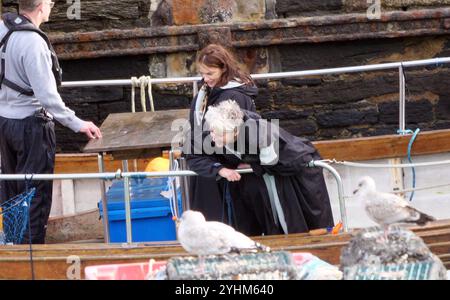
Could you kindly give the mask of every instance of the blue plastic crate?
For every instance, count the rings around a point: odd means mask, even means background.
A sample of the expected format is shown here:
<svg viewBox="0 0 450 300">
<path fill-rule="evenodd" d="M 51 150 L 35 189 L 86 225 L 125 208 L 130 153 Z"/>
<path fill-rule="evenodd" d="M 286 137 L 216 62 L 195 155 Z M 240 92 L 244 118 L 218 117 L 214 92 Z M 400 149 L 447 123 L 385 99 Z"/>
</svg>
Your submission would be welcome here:
<svg viewBox="0 0 450 300">
<path fill-rule="evenodd" d="M 167 241 L 176 240 L 176 236 L 175 223 L 172 219 L 172 215 L 169 200 L 161 195 L 161 191 L 167 190 L 167 178 L 149 178 L 142 180 L 131 180 L 130 185 L 130 199 L 132 230 L 132 242 L 159 241 Z M 122 180 L 115 180 L 107 193 L 108 209 L 108 216 L 110 236 L 110 242 L 126 242 L 126 220 L 124 196 L 124 184 Z M 182 211 L 181 193 L 178 189 L 177 194 L 179 213 Z M 103 217 L 103 208 L 101 199 L 98 204 L 100 212 L 100 216 Z"/>
</svg>

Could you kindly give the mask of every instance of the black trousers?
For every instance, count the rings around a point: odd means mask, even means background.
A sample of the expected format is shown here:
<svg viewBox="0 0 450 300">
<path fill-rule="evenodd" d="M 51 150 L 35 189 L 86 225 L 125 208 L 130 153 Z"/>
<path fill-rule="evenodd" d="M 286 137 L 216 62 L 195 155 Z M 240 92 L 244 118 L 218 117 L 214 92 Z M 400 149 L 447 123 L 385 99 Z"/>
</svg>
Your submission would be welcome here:
<svg viewBox="0 0 450 300">
<path fill-rule="evenodd" d="M 54 168 L 56 145 L 54 127 L 54 123 L 47 116 L 40 114 L 41 115 L 31 116 L 21 120 L 4 118 L 0 117 L 0 143 L 1 169 L 3 174 L 53 174 Z M 41 244 L 45 243 L 45 239 L 46 229 L 51 207 L 52 199 L 52 181 L 33 181 L 32 184 L 36 189 L 36 193 L 31 202 L 30 214 L 31 236 L 31 242 L 34 244 Z M 2 203 L 15 196 L 25 191 L 25 180 L 13 181 L 2 180 L 0 184 L 1 191 L 0 195 Z M 27 229 L 22 242 L 29 243 L 29 236 Z"/>
</svg>

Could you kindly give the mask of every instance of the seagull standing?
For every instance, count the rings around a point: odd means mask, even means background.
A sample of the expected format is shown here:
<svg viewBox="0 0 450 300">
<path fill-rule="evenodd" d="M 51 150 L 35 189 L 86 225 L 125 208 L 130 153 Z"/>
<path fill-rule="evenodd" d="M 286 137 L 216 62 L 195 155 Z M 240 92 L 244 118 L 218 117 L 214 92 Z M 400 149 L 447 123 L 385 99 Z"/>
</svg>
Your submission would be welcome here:
<svg viewBox="0 0 450 300">
<path fill-rule="evenodd" d="M 256 251 L 260 250 L 265 251 L 269 251 L 269 248 L 254 241 L 245 235 L 235 230 L 231 227 L 221 222 L 210 221 L 206 221 L 202 213 L 197 211 L 187 210 L 181 216 L 178 231 L 178 239 L 182 246 L 187 252 L 201 256 L 208 255 L 225 254 L 234 251 Z"/>
<path fill-rule="evenodd" d="M 429 221 L 434 221 L 435 218 L 419 211 L 416 209 L 410 206 L 408 202 L 398 195 L 387 193 L 377 192 L 374 180 L 370 176 L 366 176 L 360 179 L 357 189 L 353 193 L 363 200 L 365 203 L 365 208 L 366 212 L 371 219 L 383 227 L 386 234 L 386 230 L 389 225 L 396 223 L 415 223 L 421 226 L 425 225 Z"/>
</svg>

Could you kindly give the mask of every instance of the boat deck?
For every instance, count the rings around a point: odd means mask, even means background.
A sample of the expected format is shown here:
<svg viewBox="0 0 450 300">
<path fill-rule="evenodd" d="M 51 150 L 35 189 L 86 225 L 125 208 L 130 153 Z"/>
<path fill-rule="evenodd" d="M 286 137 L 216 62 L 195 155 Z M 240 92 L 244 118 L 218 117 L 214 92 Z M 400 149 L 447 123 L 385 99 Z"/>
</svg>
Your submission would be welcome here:
<svg viewBox="0 0 450 300">
<path fill-rule="evenodd" d="M 33 261 L 36 279 L 83 279 L 85 266 L 97 265 L 141 262 L 152 259 L 159 260 L 166 260 L 174 256 L 188 255 L 177 242 L 147 242 L 149 243 L 123 244 L 83 243 L 33 245 Z M 274 250 L 285 250 L 295 252 L 308 252 L 330 263 L 338 265 L 340 260 L 341 248 L 349 242 L 352 232 L 333 235 L 311 235 L 307 233 L 256 237 L 254 239 L 270 247 Z M 31 279 L 30 256 L 28 245 L 12 245 L 8 246 L 0 246 L 0 279 Z M 450 220 L 440 220 L 423 227 L 411 227 L 425 242 L 429 247 L 443 262 L 448 270 L 450 267 Z"/>
</svg>

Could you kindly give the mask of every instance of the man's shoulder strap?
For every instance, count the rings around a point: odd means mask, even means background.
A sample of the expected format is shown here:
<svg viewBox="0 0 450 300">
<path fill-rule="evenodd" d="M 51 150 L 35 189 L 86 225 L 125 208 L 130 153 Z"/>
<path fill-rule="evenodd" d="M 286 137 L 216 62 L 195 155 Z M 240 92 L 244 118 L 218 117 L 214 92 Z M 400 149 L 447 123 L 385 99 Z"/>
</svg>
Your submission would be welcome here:
<svg viewBox="0 0 450 300">
<path fill-rule="evenodd" d="M 47 35 L 33 24 L 33 23 L 24 16 L 18 14 L 12 13 L 6 13 L 2 15 L 2 19 L 5 25 L 8 29 L 7 33 L 0 42 L 1 53 L 1 57 L 0 82 L 0 88 L 3 83 L 15 90 L 23 94 L 30 96 L 34 94 L 33 91 L 29 91 L 25 89 L 18 86 L 5 78 L 5 63 L 4 56 L 5 58 L 6 45 L 11 34 L 16 31 L 32 31 L 37 33 L 43 38 L 47 45 L 51 53 L 52 65 L 52 71 L 56 81 L 57 86 L 61 86 L 62 76 L 62 71 L 59 64 L 56 54 L 53 48 Z"/>
<path fill-rule="evenodd" d="M 12 32 L 17 31 L 32 31 L 38 33 L 44 40 L 51 49 L 51 45 L 47 35 L 43 31 L 38 28 L 29 20 L 25 17 L 21 15 L 13 13 L 6 13 L 2 15 L 2 19 L 5 25 L 9 30 L 8 32 L 2 40 L 0 46 L 2 46 L 7 40 Z"/>
</svg>

